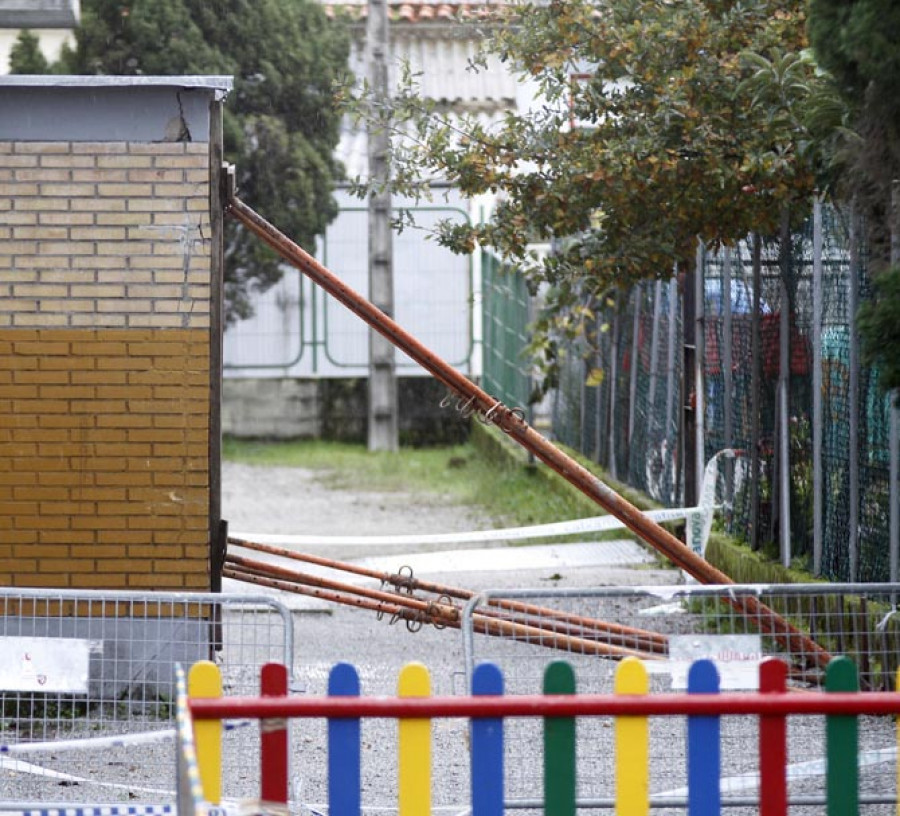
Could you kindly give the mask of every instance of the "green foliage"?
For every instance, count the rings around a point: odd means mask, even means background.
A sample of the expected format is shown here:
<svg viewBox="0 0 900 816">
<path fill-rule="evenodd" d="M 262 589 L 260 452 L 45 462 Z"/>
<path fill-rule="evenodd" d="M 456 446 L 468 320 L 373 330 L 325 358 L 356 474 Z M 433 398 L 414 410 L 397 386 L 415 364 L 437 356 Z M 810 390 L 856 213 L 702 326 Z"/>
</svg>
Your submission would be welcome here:
<svg viewBox="0 0 900 816">
<path fill-rule="evenodd" d="M 900 266 L 895 266 L 880 274 L 874 281 L 874 297 L 860 307 L 857 320 L 861 336 L 864 362 L 877 366 L 880 370 L 881 376 L 879 382 L 887 390 L 900 388 L 900 312 Z"/>
<path fill-rule="evenodd" d="M 890 201 L 890 184 L 900 176 L 900 6 L 892 0 L 811 0 L 808 25 L 811 44 L 820 65 L 829 72 L 846 111 L 844 118 L 846 127 L 840 130 L 837 142 L 842 147 L 843 190 L 846 196 L 855 198 L 859 210 L 867 216 L 873 268 L 878 272 L 887 265 L 889 239 L 884 217 Z"/>
<path fill-rule="evenodd" d="M 398 193 L 428 195 L 426 178 L 442 177 L 471 196 L 495 192 L 500 200 L 489 222 L 444 230 L 439 239 L 456 251 L 469 252 L 477 244 L 492 247 L 526 274 L 533 292 L 541 288 L 548 309 L 536 326 L 534 349 L 552 371 L 560 338 L 589 334 L 594 305 L 612 288 L 624 288 L 643 278 L 672 275 L 673 264 L 692 259 L 698 237 L 711 244 L 732 243 L 751 231 L 774 232 L 784 206 L 808 201 L 821 160 L 807 123 L 807 107 L 823 82 L 806 50 L 805 19 L 798 0 L 746 0 L 742 2 L 630 0 L 599 4 L 593 0 L 515 4 L 510 19 L 499 14 L 486 49 L 541 92 L 539 107 L 488 127 L 475 118 L 442 116 L 435 104 L 419 98 L 413 77 L 391 102 L 394 130 L 412 137 L 394 142 L 392 157 L 393 182 Z M 351 105 L 362 117 L 383 119 L 386 105 L 364 94 Z M 551 243 L 556 251 L 544 260 L 528 254 L 534 242 Z M 496 69 L 484 55 L 481 70 Z"/>
<path fill-rule="evenodd" d="M 894 0 L 810 0 L 809 21 L 809 37 L 819 63 L 835 77 L 841 90 L 849 101 L 858 104 L 869 98 L 888 114 L 900 112 L 900 6 Z"/>
<path fill-rule="evenodd" d="M 843 191 L 864 217 L 868 239 L 869 265 L 875 285 L 875 298 L 860 309 L 858 319 L 863 340 L 865 361 L 881 368 L 881 382 L 888 390 L 900 385 L 900 270 L 891 266 L 891 205 L 893 184 L 900 176 L 900 5 L 893 0 L 810 0 L 809 35 L 817 59 L 831 74 L 848 113 L 846 131 L 835 141 L 842 145 Z"/>
<path fill-rule="evenodd" d="M 49 72 L 49 64 L 40 49 L 38 37 L 28 30 L 22 29 L 10 51 L 9 62 L 9 69 L 11 74 L 44 74 Z"/>
<path fill-rule="evenodd" d="M 233 74 L 236 83 L 225 109 L 226 159 L 236 165 L 239 194 L 251 206 L 260 210 L 302 245 L 311 246 L 338 212 L 330 191 L 342 171 L 331 155 L 339 137 L 339 116 L 332 103 L 332 85 L 345 74 L 350 41 L 344 27 L 329 20 L 320 6 L 312 0 L 176 0 L 85 0 L 75 47 L 63 53 L 62 68 L 71 73 L 132 75 Z M 281 278 L 277 256 L 232 222 L 227 222 L 226 249 L 226 288 L 227 316 L 231 321 L 250 314 L 249 293 L 264 290 Z"/>
</svg>

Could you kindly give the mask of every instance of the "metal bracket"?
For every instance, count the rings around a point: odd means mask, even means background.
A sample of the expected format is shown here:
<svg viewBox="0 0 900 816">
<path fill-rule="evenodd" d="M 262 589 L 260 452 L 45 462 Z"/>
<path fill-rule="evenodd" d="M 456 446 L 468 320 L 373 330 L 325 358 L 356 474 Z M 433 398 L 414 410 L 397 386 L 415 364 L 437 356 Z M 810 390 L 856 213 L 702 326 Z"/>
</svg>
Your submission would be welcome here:
<svg viewBox="0 0 900 816">
<path fill-rule="evenodd" d="M 236 196 L 236 184 L 235 165 L 223 162 L 220 177 L 221 188 L 220 193 L 223 206 L 226 211 L 230 210 L 231 203 Z"/>
</svg>

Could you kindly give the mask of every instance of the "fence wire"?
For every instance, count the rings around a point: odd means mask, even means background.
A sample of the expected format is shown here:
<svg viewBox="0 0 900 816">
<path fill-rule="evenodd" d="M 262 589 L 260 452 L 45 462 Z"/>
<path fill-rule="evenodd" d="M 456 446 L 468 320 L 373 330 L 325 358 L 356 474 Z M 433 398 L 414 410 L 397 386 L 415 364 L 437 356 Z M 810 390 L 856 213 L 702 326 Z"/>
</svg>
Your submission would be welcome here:
<svg viewBox="0 0 900 816">
<path fill-rule="evenodd" d="M 697 271 L 702 277 L 696 344 L 702 378 L 699 395 L 682 393 L 685 338 L 682 323 L 682 294 L 675 280 L 648 281 L 595 306 L 597 324 L 607 326 L 590 348 L 582 339 L 561 350 L 559 385 L 553 394 L 552 429 L 555 438 L 605 467 L 611 476 L 642 490 L 665 506 L 683 505 L 684 456 L 693 457 L 695 442 L 683 439 L 683 407 L 703 405 L 697 421 L 701 428 L 704 462 L 726 447 L 743 449 L 748 456 L 729 474 L 725 524 L 729 533 L 771 556 L 835 581 L 891 581 L 890 514 L 900 509 L 900 497 L 890 488 L 890 397 L 879 387 L 877 371 L 861 365 L 855 315 L 859 304 L 872 296 L 861 229 L 844 209 L 821 207 L 821 248 L 817 248 L 813 217 L 786 240 L 752 237 L 733 248 L 698 253 Z M 603 371 L 588 384 L 588 371 Z"/>
<path fill-rule="evenodd" d="M 176 664 L 186 668 L 198 660 L 215 660 L 221 667 L 227 694 L 259 694 L 259 667 L 270 661 L 292 666 L 293 621 L 285 606 L 269 597 L 187 594 L 18 589 L 0 589 L 0 646 L 3 656 L 0 686 L 0 799 L 9 802 L 173 802 L 176 794 L 174 733 Z M 259 770 L 244 760 L 258 742 L 258 729 L 236 727 L 225 740 L 226 796 L 245 796 Z"/>
</svg>

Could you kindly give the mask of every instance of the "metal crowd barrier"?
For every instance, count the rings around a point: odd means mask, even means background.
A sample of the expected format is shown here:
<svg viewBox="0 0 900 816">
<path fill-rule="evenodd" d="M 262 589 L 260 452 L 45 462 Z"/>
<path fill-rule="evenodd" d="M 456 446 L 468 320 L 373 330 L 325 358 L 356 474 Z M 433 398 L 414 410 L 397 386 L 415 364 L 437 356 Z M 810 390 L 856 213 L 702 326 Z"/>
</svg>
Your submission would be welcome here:
<svg viewBox="0 0 900 816">
<path fill-rule="evenodd" d="M 0 802 L 70 803 L 77 802 L 175 802 L 174 731 L 177 665 L 188 666 L 199 660 L 213 660 L 220 666 L 226 686 L 234 694 L 258 694 L 259 668 L 272 660 L 293 666 L 293 623 L 290 611 L 272 596 L 25 589 L 0 589 Z M 242 786 L 240 754 L 246 741 L 259 738 L 254 728 L 234 728 L 234 750 L 226 750 L 225 762 L 236 789 Z"/>
<path fill-rule="evenodd" d="M 764 657 L 779 657 L 789 665 L 789 684 L 799 689 L 821 688 L 824 676 L 822 656 L 848 656 L 858 665 L 861 690 L 894 692 L 900 658 L 900 617 L 895 613 L 900 584 L 821 584 L 700 586 L 695 584 L 653 587 L 609 587 L 593 589 L 488 590 L 471 599 L 463 611 L 461 626 L 467 685 L 478 662 L 494 662 L 504 673 L 507 694 L 537 694 L 546 665 L 562 657 L 576 668 L 579 693 L 611 693 L 616 666 L 631 652 L 646 662 L 653 692 L 683 691 L 689 664 L 696 659 L 713 658 L 722 676 L 722 689 L 756 689 L 758 666 Z M 723 724 L 722 754 L 727 760 L 722 805 L 736 805 L 759 784 L 753 765 L 758 745 L 754 718 L 736 717 Z M 870 800 L 894 801 L 896 785 L 891 764 L 894 724 L 887 718 L 869 717 L 861 727 L 862 791 Z M 612 786 L 608 758 L 612 747 L 610 730 L 593 721 L 579 726 L 579 801 L 608 802 Z M 809 814 L 826 801 L 822 781 L 824 758 L 816 752 L 822 743 L 823 719 L 805 718 L 791 742 L 810 749 L 790 758 L 792 794 L 811 804 Z M 683 793 L 687 783 L 683 767 L 666 759 L 684 754 L 685 725 L 670 718 L 650 734 L 655 771 L 651 793 L 660 798 Z M 507 791 L 510 802 L 538 800 L 540 780 L 516 755 L 540 737 L 532 722 L 512 721 L 507 742 Z M 769 607 L 798 632 L 794 638 L 760 630 L 747 608 Z M 490 636 L 484 635 L 485 620 L 498 620 Z"/>
</svg>

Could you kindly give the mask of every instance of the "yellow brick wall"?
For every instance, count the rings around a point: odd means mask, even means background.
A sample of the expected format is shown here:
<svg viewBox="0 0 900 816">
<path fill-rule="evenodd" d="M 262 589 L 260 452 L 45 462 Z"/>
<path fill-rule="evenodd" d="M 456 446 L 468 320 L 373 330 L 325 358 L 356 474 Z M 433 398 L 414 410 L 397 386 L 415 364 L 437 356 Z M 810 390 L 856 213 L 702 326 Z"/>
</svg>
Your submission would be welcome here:
<svg viewBox="0 0 900 816">
<path fill-rule="evenodd" d="M 207 145 L 194 143 L 0 143 L 0 585 L 203 590 L 208 588 L 209 497 L 210 291 Z"/>
</svg>

